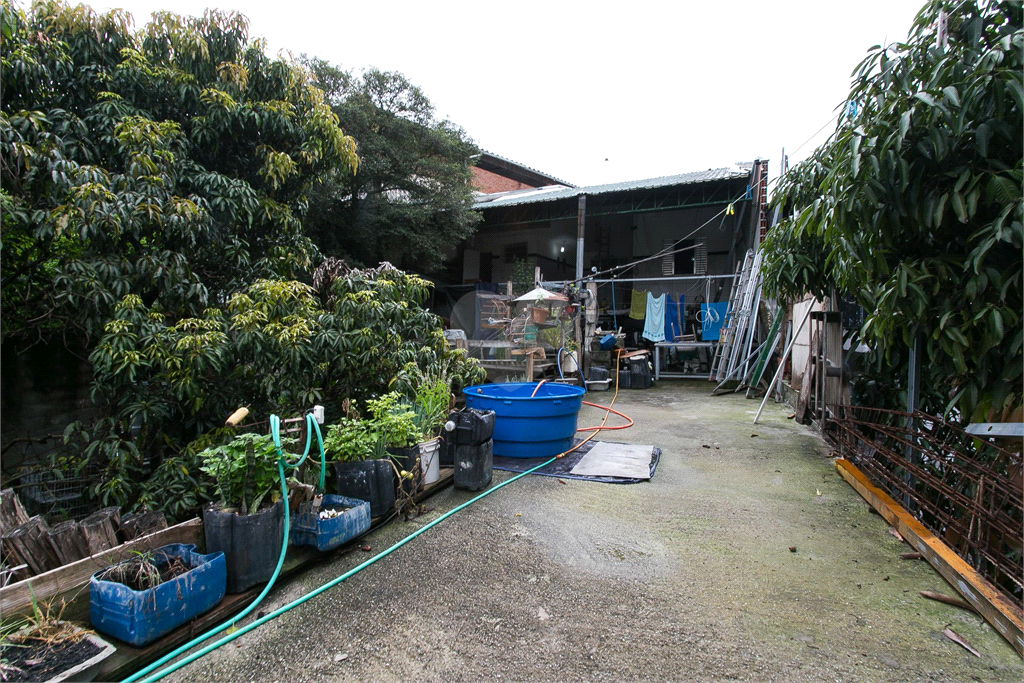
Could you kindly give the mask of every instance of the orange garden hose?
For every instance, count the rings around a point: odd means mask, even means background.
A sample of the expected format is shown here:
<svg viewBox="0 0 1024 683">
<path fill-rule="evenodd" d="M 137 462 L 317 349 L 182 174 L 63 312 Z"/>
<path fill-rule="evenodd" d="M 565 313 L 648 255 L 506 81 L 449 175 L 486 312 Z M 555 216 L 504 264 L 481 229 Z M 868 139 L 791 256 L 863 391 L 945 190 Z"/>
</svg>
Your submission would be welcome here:
<svg viewBox="0 0 1024 683">
<path fill-rule="evenodd" d="M 570 449 L 555 457 L 559 459 L 577 450 L 603 430 L 611 430 L 627 428 L 633 426 L 633 420 L 619 411 L 615 411 L 611 406 L 615 403 L 619 391 L 618 372 L 620 357 L 623 350 L 618 348 L 616 355 L 616 363 L 615 374 L 616 380 L 615 391 L 609 406 L 603 406 L 584 401 L 585 404 L 605 410 L 605 415 L 601 425 L 597 426 L 577 429 L 577 432 L 586 431 L 591 431 L 591 434 Z M 612 412 L 630 421 L 628 425 L 607 427 L 606 423 Z"/>
<path fill-rule="evenodd" d="M 604 426 L 586 427 L 577 429 L 577 432 L 583 431 L 602 430 L 617 430 L 626 429 L 634 425 L 633 419 L 626 415 L 608 406 L 604 406 L 594 403 L 583 401 L 583 404 L 611 412 L 629 421 L 628 424 L 613 426 Z"/>
</svg>

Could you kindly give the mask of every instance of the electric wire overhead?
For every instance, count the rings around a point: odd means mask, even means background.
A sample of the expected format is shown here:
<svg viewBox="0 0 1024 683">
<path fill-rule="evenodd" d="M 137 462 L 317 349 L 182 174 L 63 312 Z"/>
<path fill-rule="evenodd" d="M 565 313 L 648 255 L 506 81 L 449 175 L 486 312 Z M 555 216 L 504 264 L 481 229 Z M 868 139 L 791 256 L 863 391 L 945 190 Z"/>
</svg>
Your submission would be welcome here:
<svg viewBox="0 0 1024 683">
<path fill-rule="evenodd" d="M 692 236 L 719 217 L 725 215 L 737 202 L 745 200 L 748 193 L 744 192 L 727 204 L 724 208 L 686 235 L 653 255 L 630 263 L 611 267 L 602 271 L 594 272 L 587 276 L 564 282 L 578 283 L 596 278 L 607 274 L 632 268 L 641 263 L 663 257 L 670 254 L 696 248 L 701 245 L 694 245 L 673 251 L 678 245 Z"/>
</svg>

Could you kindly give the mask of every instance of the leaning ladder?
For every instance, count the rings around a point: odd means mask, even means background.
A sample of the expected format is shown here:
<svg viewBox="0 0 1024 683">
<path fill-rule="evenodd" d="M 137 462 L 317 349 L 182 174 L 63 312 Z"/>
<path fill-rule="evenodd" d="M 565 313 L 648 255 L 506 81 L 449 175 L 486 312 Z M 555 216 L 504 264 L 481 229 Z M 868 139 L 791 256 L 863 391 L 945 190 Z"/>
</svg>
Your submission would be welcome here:
<svg viewBox="0 0 1024 683">
<path fill-rule="evenodd" d="M 726 373 L 725 363 L 727 358 L 731 358 L 731 354 L 735 329 L 735 320 L 737 312 L 737 307 L 743 295 L 753 258 L 752 252 L 748 250 L 745 256 L 731 291 L 725 319 L 720 330 L 719 343 L 712 369 L 711 376 L 721 381 Z"/>
</svg>

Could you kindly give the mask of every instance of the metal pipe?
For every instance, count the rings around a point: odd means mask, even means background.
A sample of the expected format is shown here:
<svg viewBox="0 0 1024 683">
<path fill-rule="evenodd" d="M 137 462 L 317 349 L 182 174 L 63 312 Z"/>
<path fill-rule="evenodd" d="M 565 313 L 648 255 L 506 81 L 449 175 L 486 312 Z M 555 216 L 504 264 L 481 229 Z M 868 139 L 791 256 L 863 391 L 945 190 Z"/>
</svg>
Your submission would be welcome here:
<svg viewBox="0 0 1024 683">
<path fill-rule="evenodd" d="M 575 272 L 576 281 L 580 281 L 583 277 L 584 253 L 585 222 L 586 218 L 586 194 L 581 194 L 578 200 L 577 227 L 576 274 Z"/>
<path fill-rule="evenodd" d="M 766 404 L 768 399 L 771 395 L 773 388 L 779 379 L 785 366 L 785 362 L 791 352 L 797 338 L 804 325 L 810 316 L 813 306 L 809 305 L 807 312 L 792 337 L 780 360 L 779 366 L 772 380 L 756 414 L 753 423 L 757 423 Z"/>
<path fill-rule="evenodd" d="M 727 274 L 723 275 L 706 275 L 684 276 L 674 276 L 634 278 L 592 279 L 588 278 L 584 281 L 600 284 L 604 284 L 616 282 L 636 282 L 659 281 L 686 281 L 737 278 L 736 274 Z M 547 281 L 546 284 L 553 287 L 565 285 L 576 281 Z"/>
</svg>

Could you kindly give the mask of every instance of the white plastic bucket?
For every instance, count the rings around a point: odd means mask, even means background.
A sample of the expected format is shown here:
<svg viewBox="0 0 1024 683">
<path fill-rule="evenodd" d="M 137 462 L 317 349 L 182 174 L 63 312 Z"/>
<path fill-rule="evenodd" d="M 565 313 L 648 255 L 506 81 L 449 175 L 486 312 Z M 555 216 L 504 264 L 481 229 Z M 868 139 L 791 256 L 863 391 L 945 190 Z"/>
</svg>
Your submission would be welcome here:
<svg viewBox="0 0 1024 683">
<path fill-rule="evenodd" d="M 440 438 L 436 438 L 429 441 L 419 443 L 419 454 L 421 471 L 423 472 L 423 484 L 428 485 L 438 481 L 439 477 L 440 443 Z"/>
<path fill-rule="evenodd" d="M 575 356 L 575 353 L 570 352 L 567 348 L 561 351 L 561 367 L 563 374 L 569 374 L 577 372 L 578 368 Z"/>
</svg>

